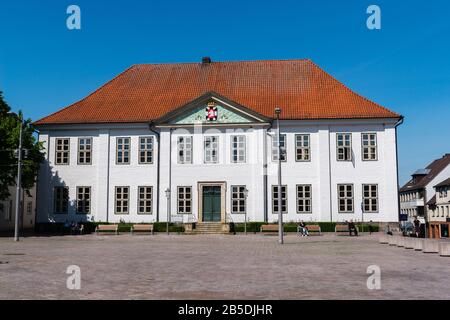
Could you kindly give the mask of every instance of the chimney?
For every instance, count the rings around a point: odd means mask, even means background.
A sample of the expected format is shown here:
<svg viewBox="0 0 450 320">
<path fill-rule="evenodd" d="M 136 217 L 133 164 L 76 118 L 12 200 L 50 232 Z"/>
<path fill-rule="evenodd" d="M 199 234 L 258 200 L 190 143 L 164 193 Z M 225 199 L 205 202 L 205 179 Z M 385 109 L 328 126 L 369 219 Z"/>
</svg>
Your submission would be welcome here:
<svg viewBox="0 0 450 320">
<path fill-rule="evenodd" d="M 202 59 L 202 63 L 203 65 L 208 64 L 210 64 L 212 62 L 210 57 L 203 57 Z"/>
</svg>

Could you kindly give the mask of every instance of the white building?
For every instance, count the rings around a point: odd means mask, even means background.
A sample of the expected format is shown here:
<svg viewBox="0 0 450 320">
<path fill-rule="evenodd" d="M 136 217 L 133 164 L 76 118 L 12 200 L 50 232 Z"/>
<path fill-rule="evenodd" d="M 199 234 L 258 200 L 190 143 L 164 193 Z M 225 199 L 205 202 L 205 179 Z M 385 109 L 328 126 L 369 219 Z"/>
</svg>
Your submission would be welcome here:
<svg viewBox="0 0 450 320">
<path fill-rule="evenodd" d="M 409 221 L 413 221 L 416 217 L 423 223 L 425 223 L 425 218 L 428 217 L 428 222 L 430 214 L 427 204 L 432 199 L 435 194 L 434 187 L 444 180 L 450 177 L 450 154 L 446 154 L 442 157 L 435 160 L 424 169 L 417 170 L 412 176 L 411 180 L 406 183 L 400 190 L 400 204 L 401 214 L 408 218 Z"/>
<path fill-rule="evenodd" d="M 30 230 L 34 228 L 35 223 L 36 211 L 36 191 L 34 186 L 31 190 L 22 190 L 21 195 L 19 213 L 19 227 L 21 231 L 26 230 Z M 15 227 L 16 206 L 16 187 L 12 185 L 9 189 L 10 196 L 6 199 L 0 202 L 0 232 L 9 232 L 13 231 Z"/>
<path fill-rule="evenodd" d="M 441 182 L 434 186 L 435 191 L 435 195 L 427 202 L 428 214 L 428 219 L 430 226 L 429 231 L 429 236 L 432 238 L 449 238 L 450 220 L 450 177 L 445 180 Z"/>
<path fill-rule="evenodd" d="M 282 207 L 285 221 L 334 221 L 357 220 L 387 222 L 398 222 L 398 195 L 396 141 L 396 128 L 403 117 L 356 94 L 308 60 L 232 62 L 212 62 L 206 57 L 201 63 L 134 65 L 84 99 L 35 123 L 40 131 L 39 140 L 45 143 L 46 161 L 39 174 L 38 201 L 38 223 L 78 220 L 144 222 L 166 221 L 170 209 L 170 219 L 185 222 L 243 222 L 246 215 L 250 221 L 276 221 L 278 208 L 276 131 L 274 111 L 276 106 L 281 107 L 281 143 L 286 152 L 282 156 Z M 169 204 L 166 196 L 166 190 L 171 190 Z"/>
</svg>

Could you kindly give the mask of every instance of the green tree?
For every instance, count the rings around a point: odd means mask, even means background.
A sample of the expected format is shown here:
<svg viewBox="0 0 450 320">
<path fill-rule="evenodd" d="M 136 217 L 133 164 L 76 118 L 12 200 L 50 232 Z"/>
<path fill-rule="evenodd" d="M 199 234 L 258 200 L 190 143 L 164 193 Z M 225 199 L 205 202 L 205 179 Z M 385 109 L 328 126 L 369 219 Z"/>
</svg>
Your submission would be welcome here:
<svg viewBox="0 0 450 320">
<path fill-rule="evenodd" d="M 0 90 L 0 200 L 3 200 L 10 196 L 8 187 L 16 185 L 17 167 L 17 159 L 14 154 L 14 150 L 18 149 L 19 143 L 20 119 L 9 113 L 11 109 L 5 101 Z M 27 150 L 28 154 L 23 160 L 22 173 L 22 186 L 25 190 L 29 190 L 35 184 L 40 164 L 44 159 L 43 148 L 42 144 L 38 142 L 34 134 L 35 130 L 30 119 L 24 122 L 22 138 L 22 148 Z M 22 119 L 22 114 L 20 111 L 18 116 Z"/>
</svg>

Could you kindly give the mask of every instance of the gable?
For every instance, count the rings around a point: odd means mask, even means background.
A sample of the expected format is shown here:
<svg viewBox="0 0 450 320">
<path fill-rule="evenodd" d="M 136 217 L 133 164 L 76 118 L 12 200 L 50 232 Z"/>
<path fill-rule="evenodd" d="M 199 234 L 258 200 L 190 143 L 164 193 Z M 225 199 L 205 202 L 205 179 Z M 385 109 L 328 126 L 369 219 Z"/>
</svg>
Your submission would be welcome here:
<svg viewBox="0 0 450 320">
<path fill-rule="evenodd" d="M 204 124 L 225 123 L 249 123 L 255 121 L 234 110 L 230 109 L 221 104 L 212 101 L 208 103 L 203 105 L 202 105 L 187 112 L 183 115 L 177 118 L 170 122 L 172 124 L 193 124 L 200 123 Z M 208 120 L 207 116 L 208 112 L 214 112 L 216 115 L 216 120 Z M 215 108 L 215 110 L 211 110 L 211 108 Z"/>
<path fill-rule="evenodd" d="M 155 122 L 161 125 L 167 124 L 174 125 L 183 125 L 204 124 L 202 125 L 227 124 L 260 123 L 269 121 L 266 117 L 265 117 L 214 92 L 208 92 L 162 117 Z"/>
</svg>

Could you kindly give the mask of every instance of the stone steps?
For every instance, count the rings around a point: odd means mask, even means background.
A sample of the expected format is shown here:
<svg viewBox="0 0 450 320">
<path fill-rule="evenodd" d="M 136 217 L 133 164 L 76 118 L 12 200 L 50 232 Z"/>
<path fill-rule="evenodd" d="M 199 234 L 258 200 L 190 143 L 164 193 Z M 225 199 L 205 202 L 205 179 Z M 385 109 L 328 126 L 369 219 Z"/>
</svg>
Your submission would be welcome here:
<svg viewBox="0 0 450 320">
<path fill-rule="evenodd" d="M 186 232 L 186 234 L 228 234 L 229 232 L 229 228 L 227 224 L 219 223 L 197 223 L 195 229 L 189 232 Z"/>
</svg>

